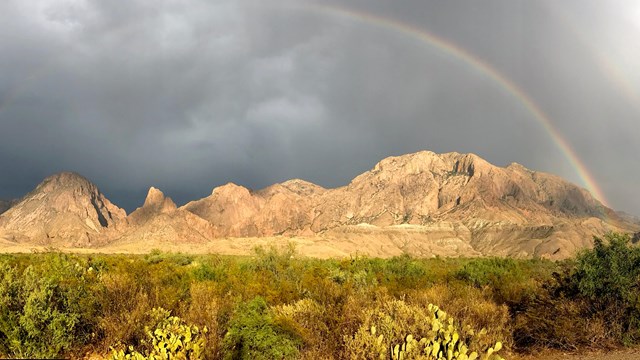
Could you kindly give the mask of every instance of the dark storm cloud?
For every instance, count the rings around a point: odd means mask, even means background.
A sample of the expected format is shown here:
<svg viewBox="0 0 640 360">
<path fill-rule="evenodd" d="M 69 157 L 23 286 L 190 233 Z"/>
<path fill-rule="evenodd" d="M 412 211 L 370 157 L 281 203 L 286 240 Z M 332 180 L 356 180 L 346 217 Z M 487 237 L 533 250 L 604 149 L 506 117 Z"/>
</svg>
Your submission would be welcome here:
<svg viewBox="0 0 640 360">
<path fill-rule="evenodd" d="M 580 178 L 543 128 L 521 102 L 492 79 L 460 59 L 393 29 L 305 6 L 305 2 L 217 1 L 164 1 L 14 0 L 0 3 L 0 198 L 21 196 L 46 176 L 61 170 L 75 170 L 95 181 L 114 202 L 130 210 L 140 204 L 149 185 L 159 187 L 180 202 L 207 195 L 213 187 L 231 181 L 257 189 L 296 176 L 327 186 L 340 186 L 384 157 L 420 150 L 474 152 L 501 166 L 516 161 L 534 169 L 556 173 L 580 184 Z M 635 40 L 640 30 L 640 7 L 630 1 L 611 4 L 593 1 L 549 2 L 501 1 L 393 2 L 368 0 L 334 3 L 358 12 L 366 12 L 425 29 L 468 50 L 518 84 L 545 111 L 591 171 L 614 207 L 640 213 L 640 191 L 634 182 L 640 175 L 637 135 L 640 104 L 632 103 L 603 63 L 612 65 L 638 93 L 640 76 L 630 63 L 640 58 Z M 639 15 L 613 21 L 634 10 Z"/>
</svg>

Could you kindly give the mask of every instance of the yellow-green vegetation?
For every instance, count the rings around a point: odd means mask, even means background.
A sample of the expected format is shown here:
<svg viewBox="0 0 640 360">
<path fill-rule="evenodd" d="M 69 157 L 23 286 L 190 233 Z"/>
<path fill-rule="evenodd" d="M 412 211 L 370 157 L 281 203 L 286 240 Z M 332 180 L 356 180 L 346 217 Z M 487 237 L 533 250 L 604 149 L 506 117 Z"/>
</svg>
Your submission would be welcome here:
<svg viewBox="0 0 640 360">
<path fill-rule="evenodd" d="M 383 304 L 381 308 L 366 311 L 365 319 L 354 336 L 346 335 L 345 340 L 345 353 L 352 359 L 385 359 L 400 360 L 404 359 L 435 360 L 472 360 L 476 359 L 493 360 L 502 360 L 498 353 L 503 348 L 500 341 L 488 345 L 482 340 L 486 340 L 486 328 L 477 332 L 468 325 L 461 327 L 453 318 L 433 304 L 429 304 L 426 308 L 408 304 L 402 300 L 393 300 Z M 399 336 L 408 333 L 405 337 Z"/>
<path fill-rule="evenodd" d="M 142 341 L 142 347 L 146 348 L 142 353 L 138 351 L 130 345 L 124 349 L 113 349 L 111 359 L 116 360 L 133 359 L 138 360 L 147 359 L 151 360 L 162 359 L 199 359 L 203 357 L 206 341 L 202 334 L 206 334 L 208 328 L 204 327 L 201 331 L 197 326 L 186 325 L 179 317 L 171 316 L 169 311 L 161 308 L 153 308 L 150 314 L 156 324 L 153 328 L 145 328 L 148 339 Z"/>
<path fill-rule="evenodd" d="M 543 347 L 569 348 L 637 344 L 640 340 L 640 252 L 626 235 L 610 234 L 596 241 L 595 249 L 582 252 L 574 259 L 558 263 L 543 260 L 487 259 L 417 259 L 407 256 L 384 259 L 356 257 L 334 261 L 296 257 L 295 249 L 257 249 L 253 257 L 171 254 L 154 251 L 147 255 L 73 255 L 57 253 L 22 255 L 0 255 L 0 357 L 79 358 L 92 353 L 116 359 L 461 359 L 504 359 L 516 351 L 535 351 Z"/>
<path fill-rule="evenodd" d="M 608 347 L 636 344 L 640 343 L 640 248 L 631 244 L 629 235 L 609 233 L 602 239 L 596 237 L 593 249 L 581 251 L 576 258 L 561 264 L 550 280 L 546 281 L 543 290 L 537 292 L 536 296 L 521 304 L 521 310 L 514 315 L 514 338 L 520 347 L 544 346 L 570 349 L 585 346 L 594 347 Z M 554 316 L 549 316 L 549 309 L 553 309 Z"/>
</svg>

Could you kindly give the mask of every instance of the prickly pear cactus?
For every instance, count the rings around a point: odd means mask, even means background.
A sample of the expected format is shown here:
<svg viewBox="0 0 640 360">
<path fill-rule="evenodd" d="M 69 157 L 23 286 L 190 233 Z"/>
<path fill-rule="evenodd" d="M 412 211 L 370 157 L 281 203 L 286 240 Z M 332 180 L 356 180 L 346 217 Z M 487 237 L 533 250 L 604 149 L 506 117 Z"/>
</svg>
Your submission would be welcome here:
<svg viewBox="0 0 640 360">
<path fill-rule="evenodd" d="M 126 349 L 112 350 L 111 360 L 140 360 L 147 359 L 152 360 L 185 359 L 202 359 L 205 346 L 205 339 L 203 335 L 207 333 L 207 328 L 200 329 L 196 326 L 191 326 L 187 325 L 178 317 L 170 316 L 169 312 L 163 309 L 152 309 L 152 318 L 160 319 L 154 330 L 147 329 L 148 340 L 143 343 L 151 349 L 145 356 L 130 346 Z"/>
<path fill-rule="evenodd" d="M 359 354 L 358 358 L 374 359 L 411 360 L 504 360 L 498 353 L 502 348 L 502 343 L 498 342 L 489 348 L 484 353 L 470 352 L 468 346 L 463 339 L 476 335 L 471 331 L 464 331 L 464 336 L 460 335 L 453 318 L 449 317 L 446 312 L 431 304 L 425 309 L 414 309 L 401 302 L 401 304 L 395 304 L 395 308 L 403 311 L 389 311 L 398 317 L 386 316 L 379 312 L 373 314 L 374 319 L 378 322 L 378 328 L 375 323 L 368 329 L 360 329 L 354 337 L 345 339 L 349 355 Z M 422 337 L 418 338 L 411 334 L 407 335 L 399 342 L 393 340 L 399 327 L 394 327 L 394 321 L 400 321 L 412 310 L 421 314 L 418 318 L 414 317 L 409 320 L 414 321 L 418 319 L 424 322 L 427 326 L 417 329 Z M 478 335 L 482 336 L 482 330 Z"/>
<path fill-rule="evenodd" d="M 460 336 L 454 324 L 454 319 L 448 316 L 447 313 L 432 304 L 428 304 L 428 309 L 431 316 L 431 323 L 432 331 L 418 341 L 411 335 L 406 336 L 404 343 L 396 345 L 390 349 L 391 360 L 425 359 L 448 360 L 471 360 L 480 359 L 479 354 L 475 352 L 468 353 L 469 350 L 467 346 L 460 338 Z M 501 342 L 497 342 L 494 346 L 489 348 L 485 354 L 482 354 L 481 360 L 504 360 L 497 354 L 502 348 Z"/>
</svg>

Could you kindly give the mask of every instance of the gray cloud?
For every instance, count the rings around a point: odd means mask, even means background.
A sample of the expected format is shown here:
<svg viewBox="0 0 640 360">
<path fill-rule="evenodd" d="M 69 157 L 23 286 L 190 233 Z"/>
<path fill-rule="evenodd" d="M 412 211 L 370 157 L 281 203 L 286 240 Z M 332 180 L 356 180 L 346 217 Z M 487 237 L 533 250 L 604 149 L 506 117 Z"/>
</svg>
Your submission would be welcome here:
<svg viewBox="0 0 640 360">
<path fill-rule="evenodd" d="M 230 181 L 257 189 L 296 176 L 330 187 L 341 186 L 385 157 L 420 150 L 473 152 L 500 166 L 516 161 L 533 169 L 555 173 L 583 185 L 580 178 L 541 124 L 513 94 L 465 61 L 397 30 L 309 6 L 304 2 L 263 2 L 255 0 L 128 1 L 124 3 L 86 0 L 8 0 L 0 5 L 0 198 L 20 197 L 46 176 L 61 170 L 75 170 L 95 181 L 114 202 L 130 210 L 141 204 L 147 187 L 158 186 L 181 203 L 208 194 L 213 187 Z M 596 179 L 614 208 L 640 213 L 638 141 L 640 105 L 632 95 L 640 93 L 640 75 L 633 64 L 639 63 L 640 7 L 631 1 L 608 3 L 593 1 L 501 1 L 393 2 L 357 0 L 332 5 L 391 19 L 426 30 L 467 50 L 514 82 L 544 110 Z"/>
</svg>

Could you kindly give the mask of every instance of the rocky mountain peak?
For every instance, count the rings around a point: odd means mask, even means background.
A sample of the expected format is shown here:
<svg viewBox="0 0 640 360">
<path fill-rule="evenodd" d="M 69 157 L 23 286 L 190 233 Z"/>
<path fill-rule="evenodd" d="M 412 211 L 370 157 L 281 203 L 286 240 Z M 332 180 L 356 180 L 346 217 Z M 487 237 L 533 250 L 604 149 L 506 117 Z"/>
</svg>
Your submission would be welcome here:
<svg viewBox="0 0 640 360">
<path fill-rule="evenodd" d="M 74 172 L 62 172 L 50 176 L 44 179 L 37 187 L 35 191 L 50 191 L 73 190 L 79 192 L 83 192 L 87 193 L 95 191 L 96 189 L 95 185 L 91 183 L 88 179 Z"/>
<path fill-rule="evenodd" d="M 279 184 L 283 187 L 296 194 L 301 195 L 307 196 L 315 194 L 320 194 L 326 191 L 326 189 L 320 186 L 310 182 L 304 180 L 298 179 L 292 179 Z"/>
<path fill-rule="evenodd" d="M 149 206 L 153 205 L 160 204 L 164 201 L 165 197 L 164 193 L 160 190 L 152 186 L 149 189 L 143 206 Z"/>
<path fill-rule="evenodd" d="M 150 187 L 143 206 L 144 208 L 148 208 L 152 207 L 158 209 L 162 211 L 167 211 L 174 210 L 177 208 L 175 204 L 171 198 L 165 196 L 162 191 L 154 187 Z"/>
<path fill-rule="evenodd" d="M 215 196 L 233 199 L 239 199 L 252 196 L 250 190 L 244 187 L 231 182 L 227 183 L 227 184 L 214 188 L 212 192 L 211 196 Z"/>
<path fill-rule="evenodd" d="M 25 236 L 43 243 L 57 242 L 80 244 L 90 244 L 102 236 L 104 232 L 113 230 L 126 219 L 126 212 L 111 203 L 92 182 L 76 173 L 70 172 L 64 172 L 48 177 L 31 192 L 0 216 L 0 227 L 12 237 L 18 239 Z"/>
<path fill-rule="evenodd" d="M 442 160 L 438 155 L 430 151 L 422 151 L 417 153 L 399 156 L 387 157 L 376 164 L 372 170 L 375 173 L 392 173 L 415 174 L 430 170 L 434 167 L 439 167 L 443 165 Z"/>
<path fill-rule="evenodd" d="M 143 206 L 139 207 L 128 216 L 129 224 L 135 227 L 146 223 L 152 220 L 156 217 L 160 215 L 172 214 L 177 211 L 177 207 L 171 198 L 165 196 L 162 191 L 154 187 L 150 187 Z"/>
<path fill-rule="evenodd" d="M 500 168 L 491 164 L 482 158 L 475 154 L 470 153 L 466 154 L 454 153 L 448 153 L 441 156 L 447 160 L 452 167 L 451 171 L 455 174 L 467 175 L 467 176 L 471 177 L 475 175 L 487 174 Z"/>
<path fill-rule="evenodd" d="M 385 158 L 374 166 L 370 173 L 375 174 L 379 177 L 385 179 L 392 177 L 403 177 L 427 173 L 431 173 L 435 175 L 464 175 L 471 177 L 478 173 L 487 173 L 496 167 L 478 156 L 474 154 L 462 154 L 453 152 L 451 153 L 439 154 L 429 151 L 421 151 L 416 153 Z"/>
<path fill-rule="evenodd" d="M 507 169 L 511 169 L 515 170 L 531 172 L 532 171 L 528 169 L 524 166 L 523 165 L 516 162 L 514 162 L 507 166 Z"/>
</svg>

